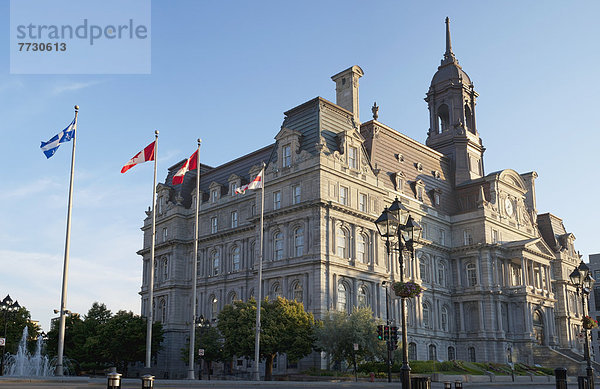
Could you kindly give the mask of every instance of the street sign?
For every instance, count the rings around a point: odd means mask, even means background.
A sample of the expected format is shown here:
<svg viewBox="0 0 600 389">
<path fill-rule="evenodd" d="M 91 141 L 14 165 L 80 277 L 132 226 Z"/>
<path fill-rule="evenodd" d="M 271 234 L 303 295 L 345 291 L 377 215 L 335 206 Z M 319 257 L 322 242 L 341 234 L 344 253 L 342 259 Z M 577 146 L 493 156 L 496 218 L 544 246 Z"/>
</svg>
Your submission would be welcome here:
<svg viewBox="0 0 600 389">
<path fill-rule="evenodd" d="M 205 350 L 201 348 L 202 349 L 198 349 L 198 355 L 200 356 L 204 356 L 204 354 Z"/>
<path fill-rule="evenodd" d="M 359 344 L 355 343 L 353 343 L 353 347 L 354 351 L 358 351 L 359 347 Z"/>
<path fill-rule="evenodd" d="M 5 338 L 0 338 L 0 347 L 4 347 L 5 345 Z"/>
</svg>

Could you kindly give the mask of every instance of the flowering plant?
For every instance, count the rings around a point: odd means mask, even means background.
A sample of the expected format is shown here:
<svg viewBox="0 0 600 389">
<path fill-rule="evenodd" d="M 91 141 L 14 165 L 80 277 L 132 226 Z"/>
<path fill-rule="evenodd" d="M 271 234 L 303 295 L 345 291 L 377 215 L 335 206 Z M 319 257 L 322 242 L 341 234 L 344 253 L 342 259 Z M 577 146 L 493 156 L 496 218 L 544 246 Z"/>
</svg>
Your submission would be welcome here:
<svg viewBox="0 0 600 389">
<path fill-rule="evenodd" d="M 593 329 L 598 328 L 598 323 L 596 320 L 589 316 L 584 316 L 583 321 L 583 327 L 586 329 Z"/>
<path fill-rule="evenodd" d="M 422 293 L 424 289 L 418 284 L 413 282 L 403 282 L 399 281 L 392 284 L 392 287 L 398 297 L 405 297 L 409 298 L 418 296 Z"/>
</svg>

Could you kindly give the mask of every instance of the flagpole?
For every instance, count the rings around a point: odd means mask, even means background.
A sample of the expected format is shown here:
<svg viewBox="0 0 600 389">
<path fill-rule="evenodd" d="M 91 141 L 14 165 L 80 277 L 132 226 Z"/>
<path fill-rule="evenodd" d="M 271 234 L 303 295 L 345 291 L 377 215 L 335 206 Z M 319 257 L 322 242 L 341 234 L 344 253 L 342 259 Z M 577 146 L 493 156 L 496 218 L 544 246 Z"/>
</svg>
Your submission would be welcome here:
<svg viewBox="0 0 600 389">
<path fill-rule="evenodd" d="M 70 248 L 71 213 L 72 209 L 73 185 L 76 142 L 77 124 L 79 105 L 74 105 L 75 113 L 71 165 L 67 220 L 64 260 L 60 312 L 58 351 L 56 369 L 56 376 L 63 376 L 63 362 L 64 346 L 65 328 L 66 302 L 68 275 L 68 271 Z"/>
<path fill-rule="evenodd" d="M 147 305 L 146 303 L 147 319 L 146 355 L 145 366 L 147 369 L 151 368 L 151 350 L 152 340 L 153 312 L 154 267 L 155 247 L 156 223 L 155 205 L 156 201 L 157 159 L 158 139 L 159 131 L 155 129 L 154 160 L 154 175 L 153 182 L 152 205 L 151 211 L 152 215 L 151 249 L 149 264 L 150 277 L 149 282 L 149 297 Z"/>
<path fill-rule="evenodd" d="M 196 314 L 197 278 L 198 264 L 197 260 L 198 256 L 199 230 L 199 215 L 200 193 L 200 153 L 201 139 L 198 139 L 197 153 L 196 164 L 197 162 L 196 193 L 195 216 L 194 243 L 193 270 L 192 283 L 191 321 L 189 352 L 189 360 L 188 379 L 193 380 L 195 379 L 194 359 L 195 353 L 195 336 Z"/>
<path fill-rule="evenodd" d="M 261 200 L 260 232 L 260 247 L 259 256 L 258 279 L 258 283 L 256 323 L 254 368 L 254 380 L 259 381 L 260 379 L 259 369 L 260 359 L 260 337 L 261 325 L 260 327 L 261 313 L 262 287 L 262 273 L 263 251 L 263 238 L 264 216 L 264 200 L 265 180 L 265 176 L 264 172 L 265 168 L 265 164 L 263 161 L 261 172 L 262 183 Z"/>
</svg>

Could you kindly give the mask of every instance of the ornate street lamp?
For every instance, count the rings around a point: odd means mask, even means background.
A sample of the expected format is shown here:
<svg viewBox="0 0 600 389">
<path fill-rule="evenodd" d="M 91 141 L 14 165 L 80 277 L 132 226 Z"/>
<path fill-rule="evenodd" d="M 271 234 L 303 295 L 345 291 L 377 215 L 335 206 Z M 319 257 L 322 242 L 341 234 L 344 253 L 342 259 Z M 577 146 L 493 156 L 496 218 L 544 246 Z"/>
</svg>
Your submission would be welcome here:
<svg viewBox="0 0 600 389">
<path fill-rule="evenodd" d="M 4 332 L 4 336 L 5 342 L 4 347 L 0 361 L 0 376 L 3 375 L 5 354 L 7 339 L 7 326 L 8 322 L 7 315 L 17 311 L 21 308 L 17 300 L 13 302 L 9 294 L 0 302 L 0 310 L 3 311 L 4 324 L 5 324 Z"/>
<path fill-rule="evenodd" d="M 589 295 L 593 284 L 595 280 L 590 275 L 589 267 L 582 260 L 577 268 L 576 267 L 569 276 L 571 282 L 576 288 L 578 296 L 581 294 L 582 309 L 582 313 L 584 317 L 584 321 L 585 323 L 586 309 L 586 299 Z M 589 387 L 594 388 L 594 372 L 591 363 L 589 340 L 589 329 L 584 325 L 582 325 L 585 332 L 584 352 L 587 365 L 586 371 L 588 380 Z M 581 259 L 581 255 L 578 252 L 578 254 Z"/>
<path fill-rule="evenodd" d="M 389 260 L 391 258 L 392 244 L 389 240 L 395 238 L 398 244 L 399 259 L 400 271 L 400 280 L 404 282 L 404 265 L 403 254 L 406 250 L 414 260 L 414 242 L 419 239 L 422 228 L 412 217 L 409 213 L 408 209 L 396 198 L 389 208 L 386 207 L 375 223 L 380 235 L 386 239 L 386 247 Z M 406 297 L 401 297 L 401 316 L 402 338 L 402 356 L 401 379 L 403 389 L 410 389 L 411 385 L 410 380 L 410 367 L 408 361 L 407 330 L 406 309 Z M 402 223 L 405 215 L 407 215 L 406 223 Z"/>
</svg>

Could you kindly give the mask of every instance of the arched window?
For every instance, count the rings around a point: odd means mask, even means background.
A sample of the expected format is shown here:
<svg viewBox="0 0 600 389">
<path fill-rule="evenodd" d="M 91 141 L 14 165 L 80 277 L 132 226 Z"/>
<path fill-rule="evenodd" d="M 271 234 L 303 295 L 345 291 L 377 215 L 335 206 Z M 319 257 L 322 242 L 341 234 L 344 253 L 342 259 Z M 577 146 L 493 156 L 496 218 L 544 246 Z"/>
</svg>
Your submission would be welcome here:
<svg viewBox="0 0 600 389">
<path fill-rule="evenodd" d="M 438 280 L 438 284 L 442 286 L 446 286 L 446 274 L 447 274 L 445 261 L 439 261 L 438 264 L 437 275 Z"/>
<path fill-rule="evenodd" d="M 431 324 L 431 312 L 429 304 L 425 301 L 422 305 L 422 319 L 423 327 L 426 328 L 430 328 Z"/>
<path fill-rule="evenodd" d="M 211 306 L 211 318 L 214 322 L 217 318 L 218 312 L 218 301 L 216 297 L 217 296 L 211 295 L 211 297 L 209 298 Z"/>
<path fill-rule="evenodd" d="M 472 113 L 468 103 L 465 103 L 464 109 L 465 115 L 465 123 L 467 128 L 470 132 L 475 133 L 474 122 Z"/>
<path fill-rule="evenodd" d="M 476 351 L 474 347 L 469 347 L 468 350 L 468 354 L 469 362 L 476 362 Z"/>
<path fill-rule="evenodd" d="M 367 235 L 361 233 L 357 235 L 357 244 L 356 248 L 357 252 L 357 260 L 362 263 L 367 264 L 369 263 L 369 239 Z"/>
<path fill-rule="evenodd" d="M 212 275 L 215 276 L 219 274 L 220 272 L 220 256 L 219 251 L 216 250 L 211 253 L 211 255 Z"/>
<path fill-rule="evenodd" d="M 451 361 L 456 359 L 456 352 L 454 347 L 453 346 L 449 346 L 448 349 L 448 360 L 450 360 Z"/>
<path fill-rule="evenodd" d="M 303 290 L 302 285 L 300 282 L 296 282 L 293 287 L 293 291 L 292 289 L 293 295 L 293 299 L 298 302 L 303 302 Z"/>
<path fill-rule="evenodd" d="M 304 253 L 304 228 L 300 226 L 301 227 L 297 227 L 294 231 L 294 253 L 296 257 L 302 256 Z"/>
<path fill-rule="evenodd" d="M 449 110 L 447 104 L 443 104 L 438 107 L 438 133 L 440 133 L 449 129 L 450 118 L 449 117 Z"/>
<path fill-rule="evenodd" d="M 336 231 L 336 252 L 337 256 L 344 258 L 348 258 L 348 241 L 348 236 L 346 230 L 338 227 Z"/>
<path fill-rule="evenodd" d="M 358 304 L 359 308 L 365 308 L 369 305 L 368 302 L 368 291 L 366 287 L 365 286 L 361 286 L 358 290 L 358 297 L 357 295 L 358 300 Z"/>
<path fill-rule="evenodd" d="M 240 270 L 240 246 L 236 246 L 231 250 L 232 268 L 231 266 L 232 271 L 236 272 Z"/>
<path fill-rule="evenodd" d="M 337 307 L 337 310 L 341 312 L 348 312 L 348 302 L 349 298 L 348 294 L 348 290 L 344 283 L 340 282 L 338 285 Z"/>
<path fill-rule="evenodd" d="M 432 361 L 435 361 L 437 358 L 437 354 L 436 347 L 434 344 L 430 344 L 428 348 L 428 359 Z"/>
<path fill-rule="evenodd" d="M 440 319 L 440 326 L 442 331 L 448 331 L 448 310 L 446 306 L 444 306 L 441 308 Z"/>
<path fill-rule="evenodd" d="M 273 236 L 273 260 L 279 260 L 283 259 L 283 245 L 284 247 L 283 233 L 279 232 L 276 232 Z"/>
<path fill-rule="evenodd" d="M 277 282 L 275 283 L 274 283 L 271 289 L 271 296 L 274 300 L 282 296 L 281 288 L 279 283 Z"/>
<path fill-rule="evenodd" d="M 158 269 L 158 260 L 155 259 L 153 262 L 154 266 L 154 284 L 158 283 L 159 274 Z"/>
<path fill-rule="evenodd" d="M 468 286 L 476 286 L 477 284 L 477 271 L 476 266 L 474 263 L 470 263 L 466 265 L 466 270 L 467 282 Z"/>
<path fill-rule="evenodd" d="M 408 359 L 411 360 L 417 360 L 417 347 L 416 343 L 412 342 L 408 344 Z"/>
<path fill-rule="evenodd" d="M 430 264 L 429 257 L 425 255 L 422 255 L 419 260 L 420 277 L 423 282 L 431 282 L 431 277 Z"/>
<path fill-rule="evenodd" d="M 166 257 L 163 261 L 163 280 L 167 280 L 169 276 L 168 265 L 168 260 Z"/>
<path fill-rule="evenodd" d="M 229 304 L 233 304 L 237 300 L 237 294 L 235 292 L 231 292 L 228 297 L 229 297 L 228 300 Z"/>
<path fill-rule="evenodd" d="M 166 323 L 167 317 L 167 305 L 165 300 L 163 299 L 161 299 L 159 305 L 160 317 L 161 319 L 159 320 L 163 323 Z"/>
</svg>

